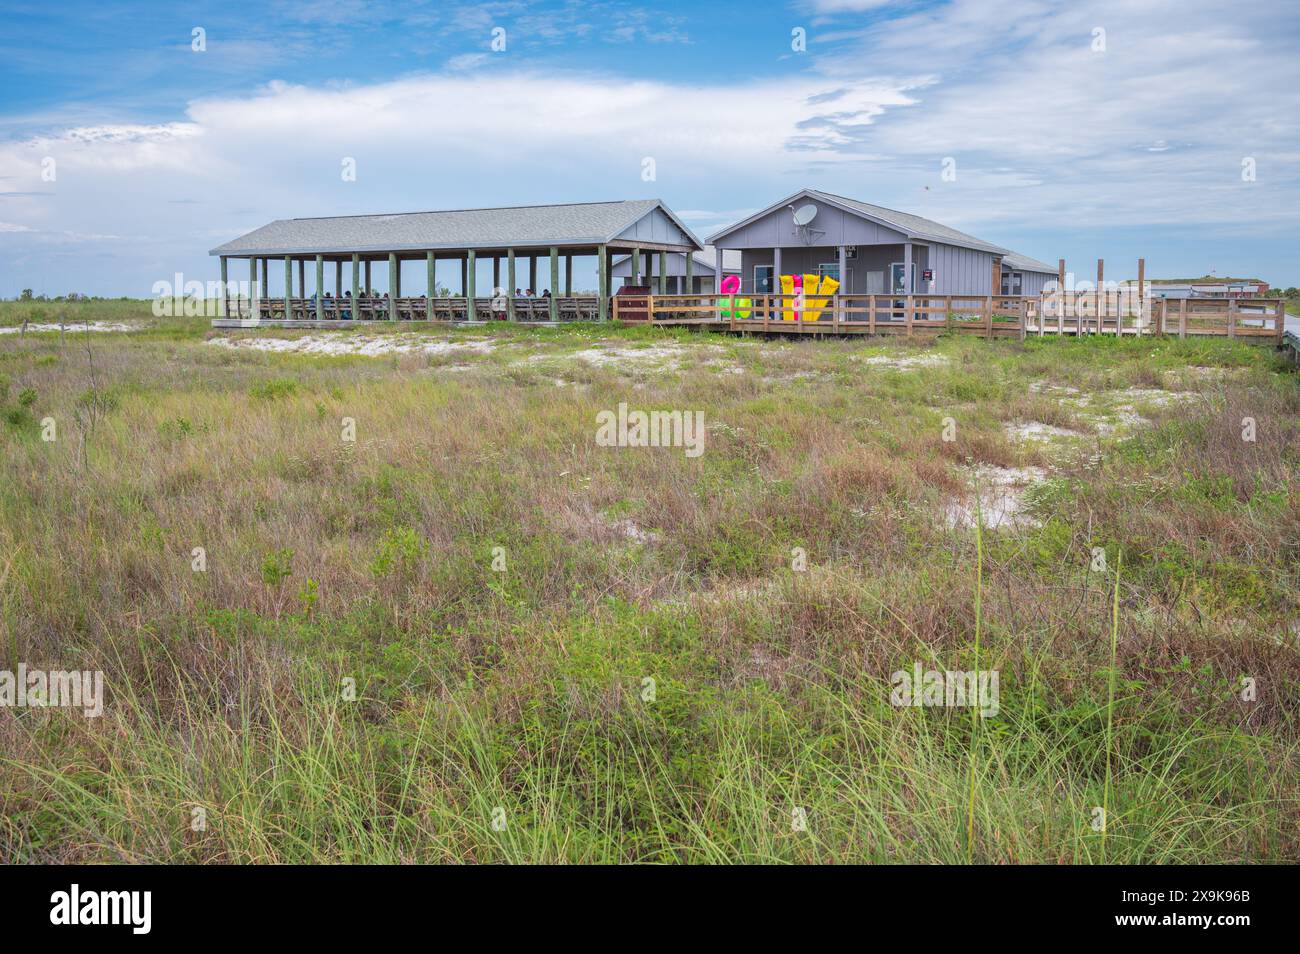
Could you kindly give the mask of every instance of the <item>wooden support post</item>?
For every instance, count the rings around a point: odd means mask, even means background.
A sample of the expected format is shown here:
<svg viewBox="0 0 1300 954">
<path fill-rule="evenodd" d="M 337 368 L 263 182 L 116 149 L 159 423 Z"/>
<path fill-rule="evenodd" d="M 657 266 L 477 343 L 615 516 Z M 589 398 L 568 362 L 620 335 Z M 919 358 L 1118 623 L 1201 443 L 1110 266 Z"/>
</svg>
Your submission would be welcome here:
<svg viewBox="0 0 1300 954">
<path fill-rule="evenodd" d="M 610 317 L 609 308 L 609 300 L 610 296 L 608 262 L 608 247 L 603 244 L 597 248 L 598 294 L 598 320 L 605 321 Z"/>
<path fill-rule="evenodd" d="M 285 280 L 285 319 L 288 320 L 292 317 L 292 286 L 293 282 L 292 269 L 292 257 L 286 256 L 284 260 Z"/>
<path fill-rule="evenodd" d="M 352 255 L 351 272 L 351 289 L 352 297 L 350 311 L 350 319 L 355 320 L 360 319 L 359 305 L 361 294 L 360 282 L 361 272 L 360 255 L 355 253 Z"/>
<path fill-rule="evenodd" d="M 437 297 L 436 274 L 436 261 L 434 252 L 430 249 L 426 254 L 426 280 L 427 294 L 426 317 L 431 319 L 433 315 L 433 300 Z"/>
<path fill-rule="evenodd" d="M 1097 332 L 1099 335 L 1103 333 L 1103 308 L 1104 260 L 1099 258 L 1097 266 L 1097 276 L 1095 300 L 1097 315 Z"/>
<path fill-rule="evenodd" d="M 1232 338 L 1236 336 L 1237 313 L 1237 299 L 1230 295 L 1228 302 L 1227 329 L 1228 338 Z"/>
<path fill-rule="evenodd" d="M 666 276 L 667 270 L 667 253 L 661 249 L 658 256 L 658 293 L 661 295 L 666 294 L 667 288 L 666 284 L 667 280 Z"/>
<path fill-rule="evenodd" d="M 1145 258 L 1138 258 L 1138 320 L 1137 324 L 1138 330 L 1138 334 L 1141 335 L 1143 322 L 1146 316 L 1145 297 Z"/>
<path fill-rule="evenodd" d="M 258 278 L 258 260 L 250 257 L 249 261 L 250 271 L 250 286 L 249 290 L 250 306 L 250 318 L 260 321 L 260 308 L 262 293 L 262 286 Z"/>
<path fill-rule="evenodd" d="M 1179 338 L 1186 338 L 1187 334 L 1187 299 L 1184 298 L 1179 300 Z"/>
<path fill-rule="evenodd" d="M 368 258 L 364 263 L 364 293 L 366 297 L 370 297 L 373 287 L 372 283 L 371 262 Z"/>
<path fill-rule="evenodd" d="M 1064 323 L 1066 299 L 1066 263 L 1064 258 L 1058 259 L 1058 306 L 1057 310 L 1058 324 L 1058 333 L 1064 334 Z"/>
<path fill-rule="evenodd" d="M 318 254 L 316 257 L 316 278 L 315 282 L 316 302 L 315 310 L 317 321 L 324 321 L 324 256 Z"/>
<path fill-rule="evenodd" d="M 779 313 L 778 320 L 784 320 L 786 308 L 793 307 L 783 298 L 783 285 L 780 279 L 783 273 L 782 262 L 782 249 L 778 246 L 773 249 L 773 269 L 770 284 L 769 293 L 775 295 L 776 307 Z M 742 290 L 744 276 L 742 271 Z"/>
<path fill-rule="evenodd" d="M 396 261 L 394 288 L 390 290 L 390 297 L 402 298 L 402 263 L 399 257 Z"/>
<path fill-rule="evenodd" d="M 909 296 L 908 306 L 909 310 L 909 315 L 907 319 L 908 325 L 908 334 L 911 334 L 911 323 L 912 319 L 910 313 L 911 302 L 910 297 L 914 290 L 912 258 L 913 260 L 913 244 L 907 241 L 904 245 L 904 291 L 905 295 Z"/>
<path fill-rule="evenodd" d="M 463 298 L 468 298 L 468 287 L 469 283 L 468 274 L 468 251 L 466 256 L 460 260 L 461 278 L 460 289 Z"/>
<path fill-rule="evenodd" d="M 501 289 L 501 257 L 498 255 L 494 255 L 492 260 L 493 264 L 493 294 L 499 294 L 499 289 Z"/>
<path fill-rule="evenodd" d="M 477 320 L 476 301 L 476 250 L 469 249 L 464 264 L 466 278 L 465 293 L 468 320 Z"/>
<path fill-rule="evenodd" d="M 684 287 L 679 288 L 679 293 L 690 294 L 694 294 L 694 278 L 693 273 L 694 251 L 687 251 L 685 254 L 684 267 Z"/>
<path fill-rule="evenodd" d="M 1152 300 L 1152 309 L 1153 319 L 1155 323 L 1154 328 L 1154 334 L 1161 336 L 1165 335 L 1166 319 L 1166 299 Z"/>
<path fill-rule="evenodd" d="M 837 277 L 840 285 L 837 294 L 835 317 L 837 332 L 844 319 L 844 307 L 843 296 L 849 292 L 847 277 L 847 246 L 839 245 L 837 251 Z"/>
<path fill-rule="evenodd" d="M 872 335 L 876 335 L 876 297 L 873 293 L 868 296 L 868 333 Z"/>
<path fill-rule="evenodd" d="M 299 275 L 298 287 L 299 293 L 297 297 L 302 299 L 306 299 L 305 270 L 305 259 L 298 259 L 298 277 Z"/>
<path fill-rule="evenodd" d="M 516 316 L 516 258 L 514 249 L 510 247 L 507 251 L 507 313 L 509 321 L 514 321 Z"/>
<path fill-rule="evenodd" d="M 1001 271 L 1001 259 L 994 258 L 992 265 L 992 270 L 990 276 L 991 283 L 990 292 L 985 304 L 985 325 L 986 339 L 993 339 L 993 319 L 995 307 L 995 296 L 1000 291 Z"/>
<path fill-rule="evenodd" d="M 715 283 L 714 292 L 716 296 L 721 296 L 721 284 L 723 277 L 723 249 L 719 246 L 715 246 Z M 715 302 L 720 304 L 721 298 L 715 298 Z M 720 313 L 715 317 L 719 320 L 722 318 Z M 756 293 L 757 289 L 752 290 Z"/>
<path fill-rule="evenodd" d="M 913 323 L 914 319 L 913 308 L 913 297 L 910 293 L 905 296 L 905 334 L 909 337 L 913 335 Z M 905 277 L 907 273 L 907 269 L 905 265 Z"/>
<path fill-rule="evenodd" d="M 388 304 L 388 319 L 391 321 L 397 321 L 397 301 L 394 292 L 397 280 L 398 265 L 397 264 L 396 254 L 389 252 Z"/>
<path fill-rule="evenodd" d="M 566 298 L 573 296 L 573 282 L 572 278 L 573 274 L 573 254 L 568 252 L 565 256 L 565 265 L 564 294 Z"/>
<path fill-rule="evenodd" d="M 228 291 L 228 259 L 224 256 L 219 256 L 220 272 L 221 298 L 219 316 L 224 318 L 229 316 Z"/>
<path fill-rule="evenodd" d="M 559 269 L 559 256 L 558 247 L 552 246 L 550 250 L 550 278 L 549 319 L 554 322 L 558 320 Z"/>
<path fill-rule="evenodd" d="M 630 253 L 630 283 L 635 286 L 640 284 L 641 272 L 641 253 L 639 248 L 633 248 Z"/>
<path fill-rule="evenodd" d="M 530 256 L 529 273 L 529 288 L 535 295 L 538 293 L 537 270 L 537 255 Z"/>
<path fill-rule="evenodd" d="M 334 296 L 336 304 L 336 310 L 339 306 L 339 303 L 343 296 L 343 283 L 342 285 L 343 264 L 341 259 L 335 261 L 336 268 L 335 271 L 335 289 Z"/>
</svg>

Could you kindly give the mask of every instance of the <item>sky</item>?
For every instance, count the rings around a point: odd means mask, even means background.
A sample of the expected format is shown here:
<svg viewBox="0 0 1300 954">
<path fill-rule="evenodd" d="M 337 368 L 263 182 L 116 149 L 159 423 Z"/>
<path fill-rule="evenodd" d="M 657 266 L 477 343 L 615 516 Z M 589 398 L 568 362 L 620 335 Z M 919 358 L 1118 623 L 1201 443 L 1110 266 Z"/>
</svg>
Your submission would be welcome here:
<svg viewBox="0 0 1300 954">
<path fill-rule="evenodd" d="M 1086 276 L 1105 258 L 1107 278 L 1133 278 L 1140 255 L 1150 277 L 1248 276 L 1286 288 L 1300 280 L 1300 3 L 1226 4 L 1201 0 L 972 0 L 635 3 L 512 0 L 488 4 L 311 0 L 203 3 L 0 2 L 0 296 L 35 293 L 149 296 L 157 281 L 216 279 L 219 268 L 209 249 L 278 218 L 660 197 L 702 238 L 806 186 L 916 213 Z"/>
</svg>

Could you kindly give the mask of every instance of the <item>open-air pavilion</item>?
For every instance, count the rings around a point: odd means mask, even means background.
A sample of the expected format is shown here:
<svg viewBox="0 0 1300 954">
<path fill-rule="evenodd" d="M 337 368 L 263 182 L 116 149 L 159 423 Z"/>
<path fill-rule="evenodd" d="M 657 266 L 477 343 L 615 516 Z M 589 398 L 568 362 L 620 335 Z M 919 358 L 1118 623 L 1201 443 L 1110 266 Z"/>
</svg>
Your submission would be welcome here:
<svg viewBox="0 0 1300 954">
<path fill-rule="evenodd" d="M 662 275 L 668 255 L 700 252 L 702 244 L 659 199 L 605 202 L 277 220 L 210 251 L 220 259 L 224 323 L 259 321 L 329 323 L 364 319 L 465 321 L 499 319 L 527 320 L 604 319 L 608 317 L 613 255 L 626 253 L 635 278 L 656 265 Z M 594 258 L 597 289 L 584 293 L 574 287 L 574 261 Z M 249 291 L 232 295 L 231 260 L 247 261 Z M 277 296 L 270 288 L 276 271 L 284 276 Z M 411 295 L 412 276 L 423 294 Z M 537 297 L 513 294 L 530 288 Z M 314 279 L 308 291 L 308 265 Z"/>
</svg>

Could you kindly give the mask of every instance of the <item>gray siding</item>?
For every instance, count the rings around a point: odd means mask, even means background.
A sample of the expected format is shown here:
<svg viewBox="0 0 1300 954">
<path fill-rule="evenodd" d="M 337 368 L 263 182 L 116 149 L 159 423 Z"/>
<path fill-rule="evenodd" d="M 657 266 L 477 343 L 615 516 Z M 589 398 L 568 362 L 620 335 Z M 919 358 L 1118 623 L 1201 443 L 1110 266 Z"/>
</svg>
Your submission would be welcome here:
<svg viewBox="0 0 1300 954">
<path fill-rule="evenodd" d="M 814 202 L 820 211 L 812 223 L 813 228 L 822 230 L 822 234 L 815 234 L 813 240 L 819 246 L 895 244 L 905 240 L 904 234 L 867 220 L 827 204 Z M 779 246 L 785 249 L 803 249 L 807 247 L 794 227 L 790 210 L 783 207 L 764 216 L 728 235 L 722 243 L 727 249 L 753 249 Z"/>
<path fill-rule="evenodd" d="M 923 267 L 934 268 L 935 294 L 959 294 L 986 295 L 993 293 L 992 278 L 994 257 L 991 253 L 937 243 L 930 247 L 929 259 L 930 263 Z M 918 276 L 918 288 L 922 284 Z M 927 287 L 921 291 L 930 291 Z"/>
<path fill-rule="evenodd" d="M 660 244 L 694 244 L 691 238 L 682 231 L 662 209 L 655 208 L 650 213 L 637 220 L 633 225 L 619 233 L 618 238 L 635 241 Z"/>
<path fill-rule="evenodd" d="M 857 258 L 846 260 L 847 279 L 842 282 L 841 291 L 849 294 L 888 293 L 889 273 L 891 264 L 903 262 L 904 244 L 857 245 Z M 781 269 L 783 274 L 816 274 L 818 264 L 838 264 L 838 248 L 828 246 L 806 247 L 782 247 Z M 754 266 L 773 266 L 774 256 L 772 249 L 745 249 L 742 253 L 742 290 L 751 293 L 754 289 Z M 928 250 L 925 246 L 913 244 L 913 266 L 915 287 L 921 288 L 920 271 L 928 266 Z"/>
</svg>

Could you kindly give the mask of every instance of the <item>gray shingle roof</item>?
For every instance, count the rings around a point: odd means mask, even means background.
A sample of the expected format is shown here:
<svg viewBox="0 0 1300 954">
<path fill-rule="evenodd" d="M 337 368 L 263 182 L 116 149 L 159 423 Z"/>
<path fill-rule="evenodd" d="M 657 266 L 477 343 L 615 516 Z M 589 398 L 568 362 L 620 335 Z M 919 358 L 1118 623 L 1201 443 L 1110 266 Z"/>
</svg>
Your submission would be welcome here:
<svg viewBox="0 0 1300 954">
<path fill-rule="evenodd" d="M 1003 257 L 1003 263 L 1013 271 L 1043 272 L 1054 276 L 1058 274 L 1058 269 L 1030 257 L 1013 252 L 1008 252 Z"/>
<path fill-rule="evenodd" d="M 921 216 L 877 206 L 854 199 L 814 190 L 806 190 L 811 194 L 820 196 L 834 203 L 839 203 L 880 220 L 915 238 L 928 239 L 954 245 L 1003 254 L 1009 250 L 984 241 Z"/>
<path fill-rule="evenodd" d="M 212 255 L 334 254 L 351 252 L 593 245 L 608 242 L 658 207 L 663 209 L 688 235 L 692 235 L 658 199 L 567 204 L 277 220 L 210 251 Z"/>
</svg>

